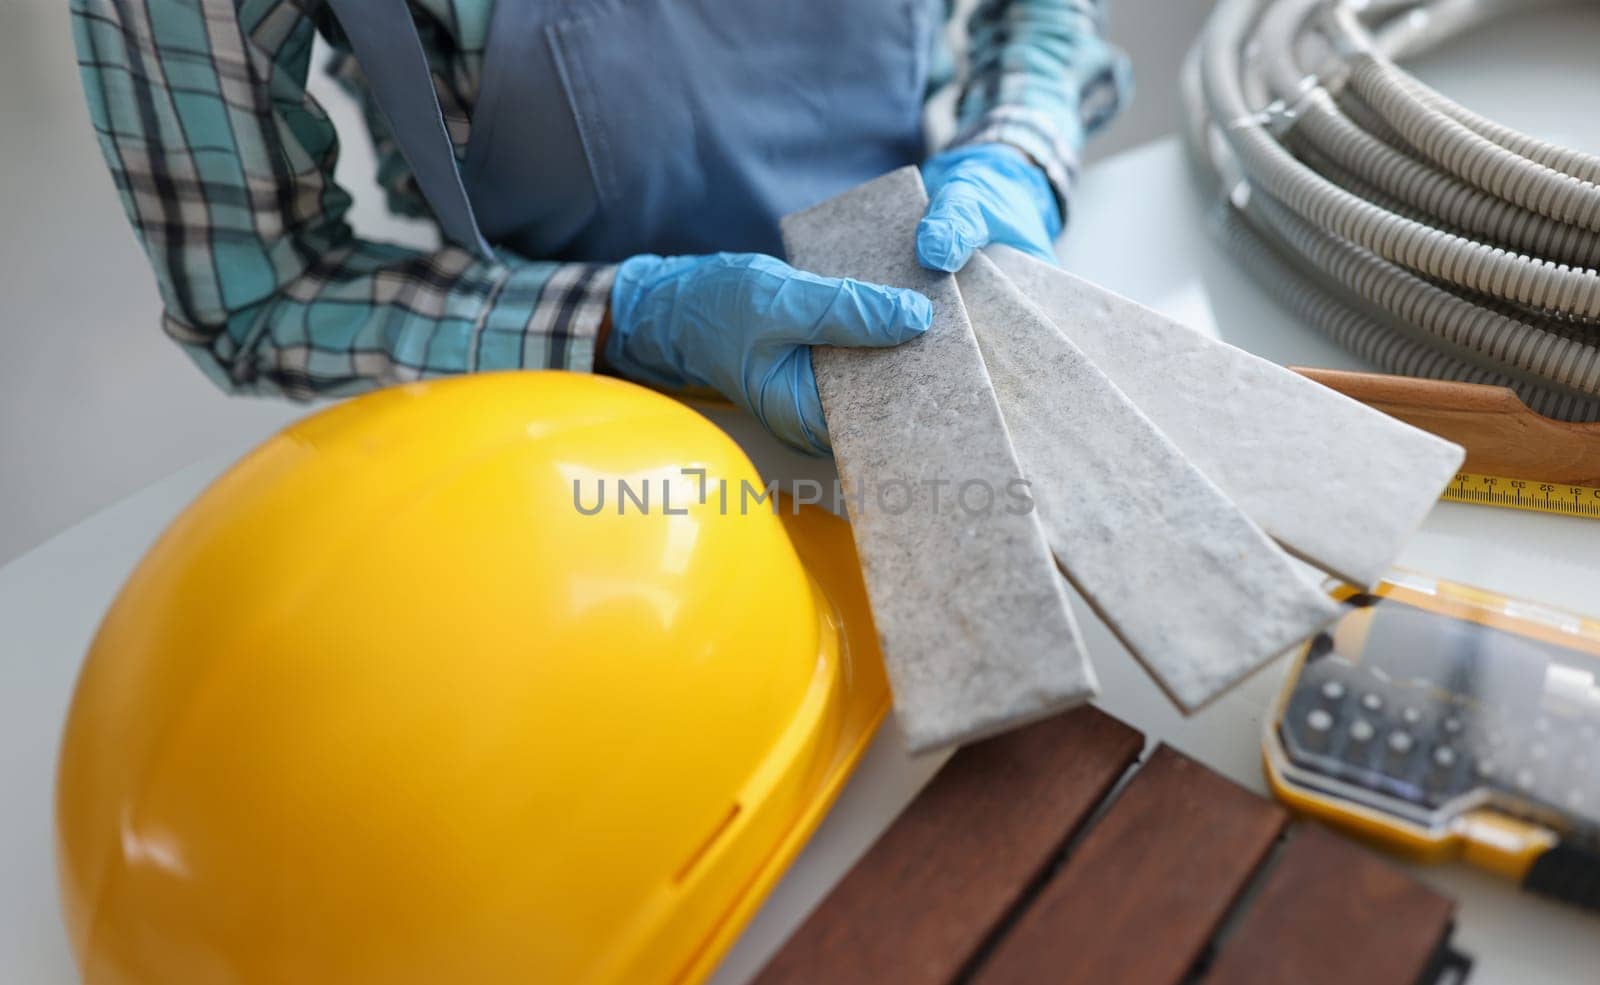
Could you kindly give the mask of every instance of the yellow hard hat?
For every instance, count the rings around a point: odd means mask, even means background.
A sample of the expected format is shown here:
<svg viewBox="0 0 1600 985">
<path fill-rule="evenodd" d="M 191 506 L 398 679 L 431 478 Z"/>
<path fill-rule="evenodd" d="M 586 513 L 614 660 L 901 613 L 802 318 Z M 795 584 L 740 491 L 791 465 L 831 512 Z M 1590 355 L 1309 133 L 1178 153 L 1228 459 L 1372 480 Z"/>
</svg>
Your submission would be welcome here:
<svg viewBox="0 0 1600 985">
<path fill-rule="evenodd" d="M 708 974 L 831 803 L 890 703 L 847 525 L 813 507 L 776 516 L 748 459 L 720 430 L 675 400 L 617 380 L 543 371 L 492 375 L 397 387 L 339 405 L 291 427 L 242 460 L 203 494 L 155 544 L 105 617 L 77 685 L 60 756 L 57 808 L 59 869 L 69 937 L 86 982 L 126 984 L 695 982 Z"/>
</svg>

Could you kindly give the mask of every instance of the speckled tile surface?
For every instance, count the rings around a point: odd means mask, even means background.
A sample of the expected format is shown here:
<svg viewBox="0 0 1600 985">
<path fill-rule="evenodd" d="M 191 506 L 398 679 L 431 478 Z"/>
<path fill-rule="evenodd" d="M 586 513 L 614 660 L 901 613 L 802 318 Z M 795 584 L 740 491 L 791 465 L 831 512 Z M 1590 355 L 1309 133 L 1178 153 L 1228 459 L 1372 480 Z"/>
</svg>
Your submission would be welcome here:
<svg viewBox="0 0 1600 985">
<path fill-rule="evenodd" d="M 1182 453 L 1270 535 L 1292 553 L 1354 584 L 1371 585 L 1392 563 L 1463 461 L 1460 447 L 1398 421 L 1257 356 L 1201 334 L 1136 303 L 1019 252 L 1001 247 L 988 252 L 997 265 L 1162 431 Z"/>
<path fill-rule="evenodd" d="M 1339 614 L 1329 597 L 1303 580 L 1288 557 L 1214 485 L 981 253 L 956 278 L 1018 456 L 1032 484 L 1039 514 L 1058 563 L 1097 612 L 1182 709 L 1195 711 L 1279 654 L 1314 634 Z"/>
<path fill-rule="evenodd" d="M 813 349 L 818 384 L 894 698 L 896 717 L 913 751 L 961 743 L 1018 725 L 1093 697 L 1096 679 L 1083 654 L 1063 583 L 1057 574 L 1036 512 L 1014 493 L 1022 476 L 953 277 L 925 270 L 914 259 L 914 229 L 927 201 L 917 169 L 905 167 L 784 220 L 783 232 L 791 263 L 822 275 L 853 277 L 923 291 L 935 305 L 934 327 L 922 338 L 893 349 Z"/>
</svg>

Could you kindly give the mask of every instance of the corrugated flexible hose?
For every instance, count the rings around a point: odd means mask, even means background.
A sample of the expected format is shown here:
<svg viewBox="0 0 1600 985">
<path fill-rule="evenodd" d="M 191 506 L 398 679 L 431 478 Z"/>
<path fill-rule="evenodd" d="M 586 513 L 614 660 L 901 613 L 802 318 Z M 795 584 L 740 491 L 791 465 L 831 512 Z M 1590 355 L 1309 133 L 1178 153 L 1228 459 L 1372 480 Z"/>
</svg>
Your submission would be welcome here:
<svg viewBox="0 0 1600 985">
<path fill-rule="evenodd" d="M 1395 63 L 1486 20 L 1550 0 L 1220 0 L 1184 71 L 1189 156 L 1208 194 L 1219 193 L 1216 220 L 1223 238 L 1281 301 L 1351 350 L 1390 373 L 1509 385 L 1533 410 L 1576 422 L 1600 418 L 1600 158 L 1528 136 L 1478 116 L 1417 81 Z"/>
</svg>

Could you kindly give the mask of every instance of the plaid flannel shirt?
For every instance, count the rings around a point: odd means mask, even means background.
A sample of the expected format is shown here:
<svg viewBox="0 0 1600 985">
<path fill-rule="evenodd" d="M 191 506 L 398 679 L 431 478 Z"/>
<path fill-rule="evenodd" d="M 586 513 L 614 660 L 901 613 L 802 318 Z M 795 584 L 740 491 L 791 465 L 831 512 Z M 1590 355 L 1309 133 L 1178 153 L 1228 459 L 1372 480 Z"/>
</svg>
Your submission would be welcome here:
<svg viewBox="0 0 1600 985">
<path fill-rule="evenodd" d="M 339 147 L 334 125 L 306 89 L 314 36 L 320 29 L 336 48 L 334 70 L 361 98 L 379 155 L 379 178 L 392 209 L 417 216 L 429 213 L 322 0 L 71 0 L 75 39 L 90 115 L 127 212 L 156 273 L 164 304 L 164 326 L 216 383 L 229 390 L 305 397 L 353 393 L 382 384 L 471 371 L 516 368 L 592 369 L 596 334 L 609 300 L 610 266 L 553 262 L 502 251 L 490 262 L 449 245 L 430 253 L 358 238 L 345 220 L 351 197 L 332 180 Z M 1001 141 L 1020 147 L 1044 167 L 1065 209 L 1083 139 L 1113 115 L 1129 89 L 1127 61 L 1102 40 L 1101 0 L 983 0 L 969 21 L 971 48 L 958 105 L 956 142 Z M 493 0 L 411 0 L 447 124 L 459 153 L 467 142 Z M 935 54 L 935 84 L 954 76 L 943 43 Z"/>
</svg>

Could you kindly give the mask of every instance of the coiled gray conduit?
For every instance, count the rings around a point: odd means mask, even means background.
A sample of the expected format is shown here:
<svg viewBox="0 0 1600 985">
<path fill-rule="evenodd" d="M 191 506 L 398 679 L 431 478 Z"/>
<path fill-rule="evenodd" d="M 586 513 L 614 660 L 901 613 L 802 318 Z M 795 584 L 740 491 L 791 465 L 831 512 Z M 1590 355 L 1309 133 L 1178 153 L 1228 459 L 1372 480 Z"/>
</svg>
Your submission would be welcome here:
<svg viewBox="0 0 1600 985">
<path fill-rule="evenodd" d="M 1409 77 L 1389 59 L 1441 43 L 1462 28 L 1531 3 L 1496 0 L 1381 0 L 1362 9 L 1377 27 L 1369 30 L 1350 5 L 1319 0 L 1221 0 L 1184 73 L 1191 157 L 1213 190 L 1220 184 L 1233 213 L 1220 221 L 1229 244 L 1259 260 L 1268 243 L 1292 261 L 1271 266 L 1275 294 L 1348 347 L 1390 371 L 1511 386 L 1535 411 L 1570 420 L 1600 420 L 1600 303 L 1600 159 L 1516 133 L 1470 112 Z"/>
</svg>

